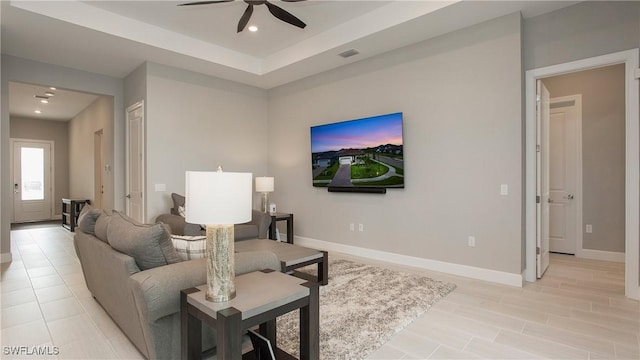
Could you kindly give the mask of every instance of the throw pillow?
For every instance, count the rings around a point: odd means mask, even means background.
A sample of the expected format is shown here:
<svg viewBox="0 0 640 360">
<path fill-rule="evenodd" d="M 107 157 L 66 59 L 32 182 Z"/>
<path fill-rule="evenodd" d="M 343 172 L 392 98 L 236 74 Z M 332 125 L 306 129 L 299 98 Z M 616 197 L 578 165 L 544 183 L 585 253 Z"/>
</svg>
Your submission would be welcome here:
<svg viewBox="0 0 640 360">
<path fill-rule="evenodd" d="M 206 236 L 189 236 L 171 235 L 171 240 L 174 246 L 179 257 L 183 260 L 188 260 L 202 258 L 206 257 Z"/>
<path fill-rule="evenodd" d="M 134 258 L 138 267 L 142 270 L 149 269 L 181 261 L 170 239 L 169 233 L 164 225 L 160 223 L 153 225 L 148 225 L 140 224 L 123 214 L 116 211 L 111 217 L 107 230 L 107 236 L 108 242 L 113 248 Z"/>
<path fill-rule="evenodd" d="M 171 196 L 173 201 L 173 207 L 170 212 L 175 215 L 179 215 L 179 208 L 181 205 L 184 209 L 185 201 L 185 197 L 181 195 L 172 192 Z"/>
<path fill-rule="evenodd" d="M 95 235 L 95 228 L 96 222 L 103 210 L 94 208 L 88 204 L 83 207 L 79 216 L 78 217 L 78 228 L 83 232 L 88 234 Z"/>
</svg>

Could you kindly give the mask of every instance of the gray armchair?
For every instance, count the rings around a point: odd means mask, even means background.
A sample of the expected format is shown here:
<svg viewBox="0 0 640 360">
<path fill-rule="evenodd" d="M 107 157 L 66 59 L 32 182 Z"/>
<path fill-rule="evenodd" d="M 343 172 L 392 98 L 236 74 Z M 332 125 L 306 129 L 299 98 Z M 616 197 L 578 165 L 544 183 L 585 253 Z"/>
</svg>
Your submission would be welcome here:
<svg viewBox="0 0 640 360">
<path fill-rule="evenodd" d="M 185 200 L 184 196 L 178 194 L 172 193 L 172 197 L 174 205 L 169 214 L 164 214 L 160 215 L 156 218 L 156 222 L 161 222 L 169 226 L 173 235 L 205 235 L 205 230 L 198 224 L 187 223 L 184 218 L 179 214 L 178 207 L 184 206 Z M 234 235 L 236 241 L 241 240 L 257 238 L 265 239 L 268 238 L 269 228 L 271 224 L 271 215 L 257 210 L 252 210 L 252 220 L 246 223 L 240 224 L 234 226 Z"/>
</svg>

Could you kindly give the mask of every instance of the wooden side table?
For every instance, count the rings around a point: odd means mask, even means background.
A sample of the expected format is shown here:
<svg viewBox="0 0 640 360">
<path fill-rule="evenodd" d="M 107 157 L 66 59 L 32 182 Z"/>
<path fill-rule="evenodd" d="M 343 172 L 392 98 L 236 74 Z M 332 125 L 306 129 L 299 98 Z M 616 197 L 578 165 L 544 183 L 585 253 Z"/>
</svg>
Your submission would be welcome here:
<svg viewBox="0 0 640 360">
<path fill-rule="evenodd" d="M 181 291 L 181 359 L 202 359 L 202 320 L 215 328 L 217 335 L 217 359 L 238 360 L 242 359 L 242 336 L 248 329 L 259 325 L 261 334 L 269 339 L 277 354 L 285 357 L 292 358 L 289 354 L 276 347 L 276 317 L 300 308 L 300 359 L 309 360 L 319 360 L 319 309 L 318 284 L 270 270 L 236 276 L 236 297 L 228 302 L 216 303 L 205 300 L 206 284 Z"/>
<path fill-rule="evenodd" d="M 270 213 L 271 217 L 271 224 L 269 230 L 269 238 L 273 240 L 277 239 L 276 235 L 277 221 L 286 221 L 287 229 L 287 243 L 294 244 L 293 219 L 293 214 L 289 213 L 282 213 L 276 212 L 274 213 Z"/>
</svg>

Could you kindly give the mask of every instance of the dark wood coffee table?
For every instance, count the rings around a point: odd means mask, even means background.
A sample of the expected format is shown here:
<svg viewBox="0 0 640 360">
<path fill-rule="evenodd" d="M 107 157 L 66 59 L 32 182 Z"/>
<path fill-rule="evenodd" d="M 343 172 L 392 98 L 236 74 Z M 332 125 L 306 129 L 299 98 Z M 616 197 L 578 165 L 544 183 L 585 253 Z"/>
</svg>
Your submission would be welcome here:
<svg viewBox="0 0 640 360">
<path fill-rule="evenodd" d="M 281 271 L 285 273 L 292 273 L 296 276 L 309 280 L 317 281 L 320 285 L 326 285 L 328 282 L 328 252 L 304 247 L 298 245 L 265 239 L 254 239 L 252 240 L 245 240 L 234 242 L 235 250 L 239 252 L 254 251 L 271 251 L 276 255 L 281 263 Z M 308 274 L 296 271 L 295 270 L 308 265 L 317 264 L 317 278 Z"/>
</svg>

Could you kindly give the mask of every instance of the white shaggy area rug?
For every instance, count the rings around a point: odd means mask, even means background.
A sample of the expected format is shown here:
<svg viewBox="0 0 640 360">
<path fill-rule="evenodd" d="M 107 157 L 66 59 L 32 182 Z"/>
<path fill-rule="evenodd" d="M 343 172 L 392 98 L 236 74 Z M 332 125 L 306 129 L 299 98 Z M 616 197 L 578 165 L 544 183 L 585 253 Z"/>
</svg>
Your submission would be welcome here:
<svg viewBox="0 0 640 360">
<path fill-rule="evenodd" d="M 367 265 L 341 259 L 333 260 L 329 261 L 329 280 L 328 285 L 320 287 L 320 359 L 362 359 L 372 353 L 393 336 L 429 309 L 432 305 L 455 289 L 455 284 L 434 280 L 428 277 L 395 271 L 372 265 Z M 297 310 L 277 318 L 277 346 L 298 358 L 299 352 L 299 315 Z M 315 271 L 315 265 L 313 271 L 305 269 L 305 273 Z"/>
</svg>

